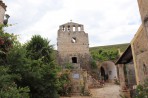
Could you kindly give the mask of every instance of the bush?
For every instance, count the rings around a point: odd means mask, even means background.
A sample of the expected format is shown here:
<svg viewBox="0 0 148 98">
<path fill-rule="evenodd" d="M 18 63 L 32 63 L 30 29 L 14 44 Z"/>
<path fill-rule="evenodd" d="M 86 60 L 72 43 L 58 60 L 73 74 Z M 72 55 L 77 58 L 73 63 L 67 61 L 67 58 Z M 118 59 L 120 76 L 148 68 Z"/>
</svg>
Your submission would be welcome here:
<svg viewBox="0 0 148 98">
<path fill-rule="evenodd" d="M 136 94 L 134 98 L 148 98 L 148 79 L 146 79 L 143 85 L 138 85 L 136 89 Z"/>
<path fill-rule="evenodd" d="M 98 67 L 95 60 L 92 60 L 91 63 L 91 68 L 93 69 L 97 69 Z"/>
</svg>

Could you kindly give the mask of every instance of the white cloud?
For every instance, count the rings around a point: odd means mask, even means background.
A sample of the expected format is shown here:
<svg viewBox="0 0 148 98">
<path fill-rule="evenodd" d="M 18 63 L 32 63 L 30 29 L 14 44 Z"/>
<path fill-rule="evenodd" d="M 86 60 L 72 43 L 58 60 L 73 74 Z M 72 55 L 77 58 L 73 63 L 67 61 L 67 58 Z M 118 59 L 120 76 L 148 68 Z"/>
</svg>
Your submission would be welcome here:
<svg viewBox="0 0 148 98">
<path fill-rule="evenodd" d="M 111 44 L 124 43 L 130 42 L 138 28 L 141 23 L 139 14 L 138 5 L 136 0 L 4 0 L 4 2 L 8 5 L 7 12 L 8 13 L 9 13 L 11 17 L 9 21 L 9 23 L 13 24 L 17 23 L 17 24 L 13 26 L 8 28 L 8 32 L 13 32 L 20 35 L 20 40 L 21 42 L 25 42 L 30 39 L 32 35 L 37 34 L 39 34 L 48 39 L 51 40 L 51 43 L 56 45 L 57 32 L 59 28 L 58 26 L 67 22 L 71 19 L 75 22 L 77 22 L 84 25 L 85 29 L 86 32 L 89 33 L 89 38 L 90 46 L 95 46 Z"/>
</svg>

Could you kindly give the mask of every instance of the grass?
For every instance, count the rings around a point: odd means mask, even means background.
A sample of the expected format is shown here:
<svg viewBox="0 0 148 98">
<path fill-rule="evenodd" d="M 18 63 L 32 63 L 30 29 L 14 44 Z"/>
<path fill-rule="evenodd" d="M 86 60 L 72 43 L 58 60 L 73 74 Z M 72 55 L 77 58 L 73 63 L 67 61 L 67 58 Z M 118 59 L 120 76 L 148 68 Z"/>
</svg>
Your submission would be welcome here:
<svg viewBox="0 0 148 98">
<path fill-rule="evenodd" d="M 122 44 L 110 45 L 102 46 L 90 47 L 90 52 L 95 51 L 97 51 L 101 49 L 104 50 L 117 49 L 118 50 L 119 48 L 121 52 L 124 52 L 129 45 L 129 43 L 124 43 L 126 44 Z"/>
</svg>

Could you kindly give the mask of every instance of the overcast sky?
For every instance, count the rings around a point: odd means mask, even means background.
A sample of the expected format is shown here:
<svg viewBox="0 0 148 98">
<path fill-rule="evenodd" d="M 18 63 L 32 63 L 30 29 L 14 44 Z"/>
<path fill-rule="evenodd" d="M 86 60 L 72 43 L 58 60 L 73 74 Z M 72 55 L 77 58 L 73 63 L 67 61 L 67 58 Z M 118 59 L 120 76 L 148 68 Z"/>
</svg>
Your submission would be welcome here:
<svg viewBox="0 0 148 98">
<path fill-rule="evenodd" d="M 39 34 L 43 37 L 48 39 L 51 40 L 51 44 L 54 44 L 56 48 L 56 46 L 57 32 L 59 28 L 59 25 L 69 22 L 71 20 L 74 22 L 79 23 L 84 25 L 84 28 L 85 32 L 89 34 L 89 43 L 91 47 L 94 46 L 98 46 L 115 44 L 126 43 L 130 42 L 138 29 L 141 23 L 138 6 L 137 1 L 138 0 L 2 0 L 6 3 L 7 7 L 7 12 L 10 16 L 9 24 L 15 24 L 14 26 L 7 28 L 7 31 L 19 35 L 19 39 L 22 43 L 26 42 L 33 36 L 31 35 Z"/>
</svg>

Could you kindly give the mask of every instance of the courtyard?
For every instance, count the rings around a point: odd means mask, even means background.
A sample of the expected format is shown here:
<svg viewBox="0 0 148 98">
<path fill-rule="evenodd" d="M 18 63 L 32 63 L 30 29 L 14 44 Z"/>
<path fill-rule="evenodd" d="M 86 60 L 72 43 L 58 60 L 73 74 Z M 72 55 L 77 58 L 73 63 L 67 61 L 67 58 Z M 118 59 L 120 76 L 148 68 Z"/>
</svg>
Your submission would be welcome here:
<svg viewBox="0 0 148 98">
<path fill-rule="evenodd" d="M 86 97 L 79 96 L 67 97 L 60 97 L 63 98 L 122 98 L 120 97 L 120 93 L 119 90 L 120 92 L 120 87 L 117 85 L 110 83 L 106 83 L 104 87 L 102 88 L 90 89 L 91 95 L 92 96 Z"/>
</svg>

